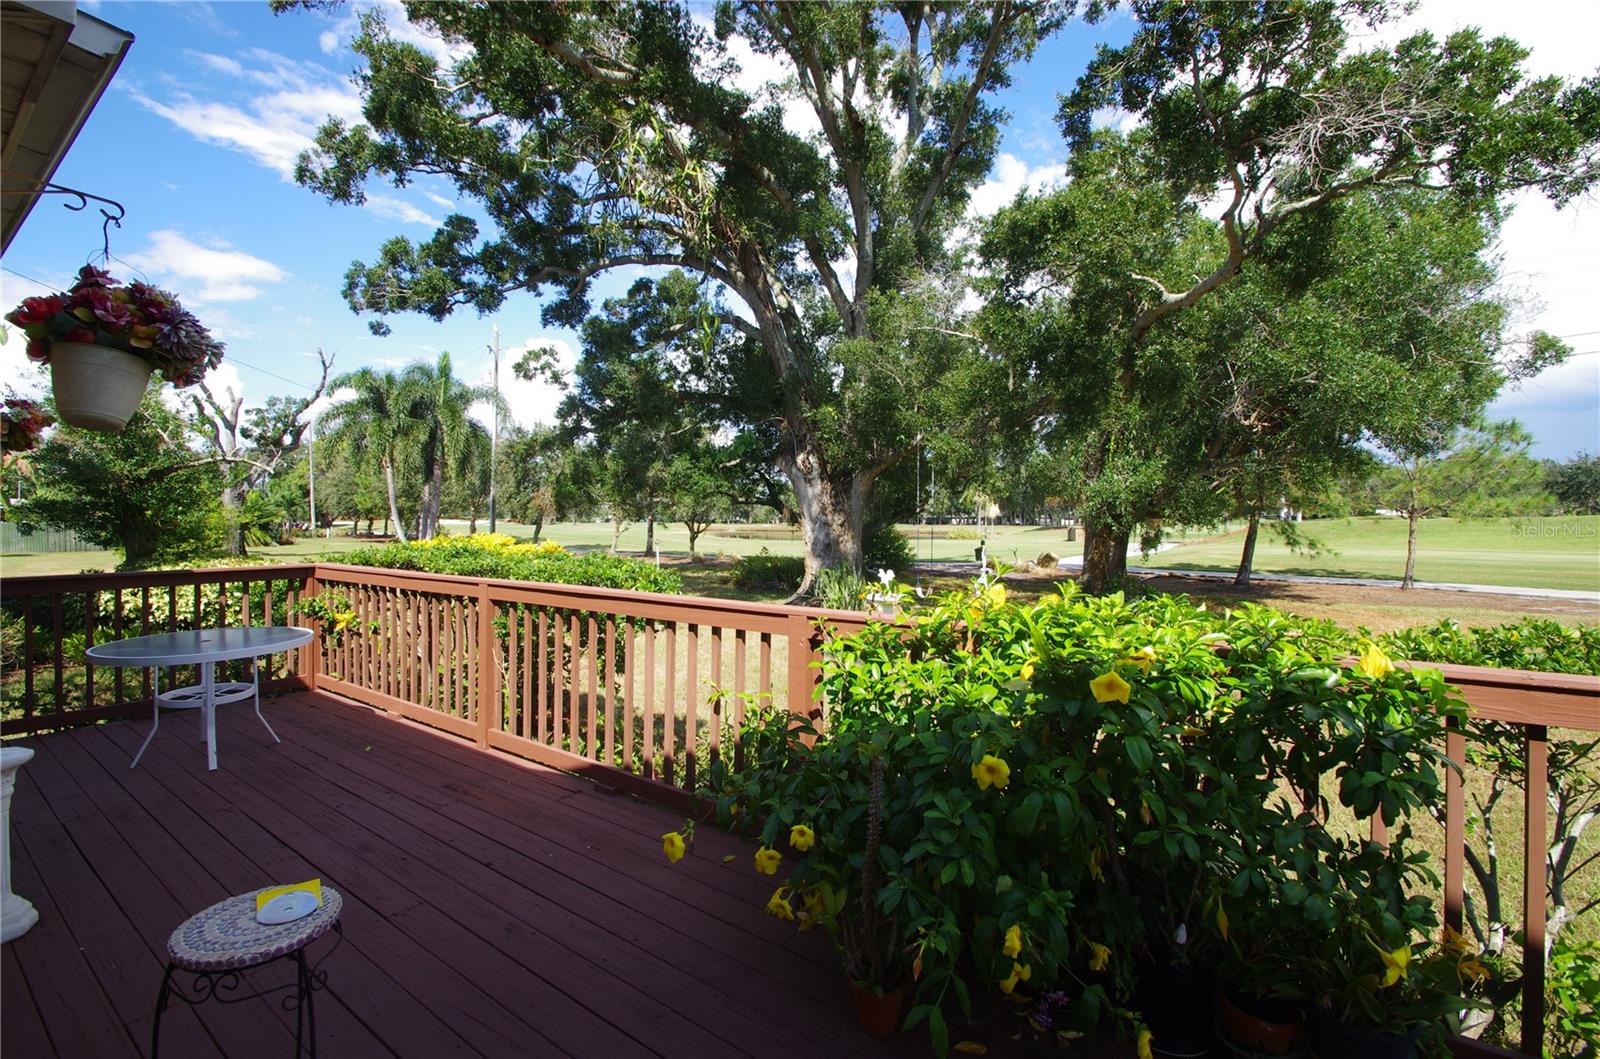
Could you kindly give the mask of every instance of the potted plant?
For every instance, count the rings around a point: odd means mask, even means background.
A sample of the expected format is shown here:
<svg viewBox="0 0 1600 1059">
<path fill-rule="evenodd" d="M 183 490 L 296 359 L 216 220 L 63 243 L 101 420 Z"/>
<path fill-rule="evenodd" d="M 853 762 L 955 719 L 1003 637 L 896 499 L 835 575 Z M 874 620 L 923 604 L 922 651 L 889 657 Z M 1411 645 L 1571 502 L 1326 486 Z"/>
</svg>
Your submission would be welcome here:
<svg viewBox="0 0 1600 1059">
<path fill-rule="evenodd" d="M 1296 975 L 1295 959 L 1314 938 L 1303 916 L 1277 902 L 1262 901 L 1240 908 L 1241 923 L 1236 925 L 1219 966 L 1216 1000 L 1218 1030 L 1230 1043 L 1249 1052 L 1264 1055 L 1290 1055 L 1303 1038 L 1305 1026 L 1305 996 Z"/>
<path fill-rule="evenodd" d="M 1490 970 L 1465 947 L 1429 941 L 1417 930 L 1422 917 L 1411 914 L 1422 906 L 1411 902 L 1398 916 L 1375 897 L 1368 895 L 1340 901 L 1338 923 L 1302 961 L 1302 976 L 1314 998 L 1307 1030 L 1313 1052 L 1321 1059 L 1406 1059 L 1442 1051 L 1446 1034 L 1458 1026 L 1462 1011 L 1484 1006 L 1470 996 L 1489 982 Z"/>
<path fill-rule="evenodd" d="M 180 387 L 194 384 L 221 361 L 224 346 L 170 293 L 140 282 L 122 285 L 101 269 L 85 265 L 72 288 L 64 294 L 28 298 L 4 317 L 27 335 L 27 355 L 32 361 L 50 364 L 57 411 L 65 422 L 86 429 L 116 432 L 124 427 L 143 397 L 151 372 L 158 369 L 165 379 Z"/>
<path fill-rule="evenodd" d="M 54 419 L 35 401 L 8 393 L 0 407 L 0 452 L 10 453 L 31 451 L 37 447 L 43 430 L 54 423 Z"/>
</svg>

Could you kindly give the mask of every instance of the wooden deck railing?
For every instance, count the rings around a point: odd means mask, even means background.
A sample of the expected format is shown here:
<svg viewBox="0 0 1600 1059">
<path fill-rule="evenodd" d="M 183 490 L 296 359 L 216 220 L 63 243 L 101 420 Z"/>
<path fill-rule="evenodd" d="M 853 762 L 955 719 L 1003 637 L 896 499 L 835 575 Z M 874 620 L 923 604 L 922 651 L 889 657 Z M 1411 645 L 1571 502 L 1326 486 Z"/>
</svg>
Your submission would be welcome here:
<svg viewBox="0 0 1600 1059">
<path fill-rule="evenodd" d="M 280 662 L 268 687 L 323 688 L 499 751 L 589 776 L 614 787 L 687 809 L 713 761 L 742 764 L 741 727 L 752 711 L 817 711 L 815 661 L 825 635 L 862 628 L 867 616 L 857 613 L 585 587 L 488 580 L 329 564 L 197 571 L 7 578 L 0 587 L 8 637 L 0 686 L 5 736 L 134 715 L 149 708 L 149 676 L 120 670 L 101 678 L 82 658 L 83 647 L 108 638 L 203 625 L 266 622 L 319 627 L 317 643 Z M 1523 1054 L 1542 1055 L 1550 729 L 1600 730 L 1600 678 L 1418 663 L 1439 669 L 1459 688 L 1477 718 L 1520 725 L 1526 756 L 1524 871 Z M 1466 816 L 1463 776 L 1451 769 L 1446 777 L 1444 918 L 1458 930 L 1464 925 Z M 1444 749 L 1451 761 L 1464 761 L 1467 733 L 1453 726 Z M 1458 1055 L 1500 1054 L 1472 1041 L 1457 1041 Z M 326 621 L 312 620 L 302 604 L 315 595 Z M 1372 839 L 1385 840 L 1381 822 L 1374 821 Z"/>
</svg>

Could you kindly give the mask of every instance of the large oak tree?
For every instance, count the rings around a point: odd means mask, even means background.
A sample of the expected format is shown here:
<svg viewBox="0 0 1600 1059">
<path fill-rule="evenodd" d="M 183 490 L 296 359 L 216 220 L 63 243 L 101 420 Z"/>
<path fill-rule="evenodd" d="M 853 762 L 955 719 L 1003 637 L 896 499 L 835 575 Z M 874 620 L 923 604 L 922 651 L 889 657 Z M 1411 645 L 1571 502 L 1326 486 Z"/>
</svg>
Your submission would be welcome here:
<svg viewBox="0 0 1600 1059">
<path fill-rule="evenodd" d="M 354 309 L 378 314 L 416 311 L 441 319 L 462 306 L 493 312 L 512 291 L 554 292 L 545 321 L 574 327 L 587 314 L 589 281 L 608 270 L 630 266 L 676 266 L 720 286 L 737 308 L 720 322 L 758 342 L 779 384 L 781 401 L 772 455 L 793 487 L 805 533 L 808 578 L 825 565 L 860 566 L 862 521 L 876 478 L 914 449 L 931 421 L 927 406 L 959 356 L 976 353 L 933 332 L 881 334 L 899 299 L 945 262 L 952 227 L 961 222 L 970 191 L 989 172 L 1004 115 L 989 101 L 1013 68 L 1071 10 L 1065 5 L 1024 2 L 921 4 L 755 2 L 718 5 L 712 25 L 677 4 L 404 4 L 407 16 L 462 46 L 450 68 L 391 36 L 371 14 L 353 47 L 364 59 L 362 124 L 327 123 L 298 178 L 336 202 L 359 202 L 368 180 L 442 176 L 482 207 L 488 227 L 457 214 L 421 244 L 397 237 L 347 274 L 346 295 Z M 761 99 L 736 86 L 726 42 L 736 33 L 759 55 L 777 57 L 794 75 Z M 803 108 L 818 131 L 804 135 L 785 125 L 784 104 Z"/>
</svg>

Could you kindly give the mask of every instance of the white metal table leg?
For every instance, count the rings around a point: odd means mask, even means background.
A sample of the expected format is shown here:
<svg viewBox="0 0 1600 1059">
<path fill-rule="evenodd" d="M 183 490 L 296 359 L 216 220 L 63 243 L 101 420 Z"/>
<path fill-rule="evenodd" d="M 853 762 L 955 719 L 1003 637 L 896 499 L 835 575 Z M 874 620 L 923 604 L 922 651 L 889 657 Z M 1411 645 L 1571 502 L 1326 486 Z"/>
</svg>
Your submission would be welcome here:
<svg viewBox="0 0 1600 1059">
<path fill-rule="evenodd" d="M 258 718 L 277 744 L 282 742 L 277 735 L 262 713 L 259 685 L 259 678 L 260 660 L 253 658 L 249 660 L 251 665 L 255 712 Z"/>
<path fill-rule="evenodd" d="M 154 737 L 159 726 L 160 706 L 160 698 L 159 679 L 160 667 L 151 667 L 154 677 L 152 699 L 152 706 L 153 716 L 152 727 L 135 756 L 130 764 L 130 769 L 136 768 L 138 763 L 149 744 Z"/>
<path fill-rule="evenodd" d="M 206 735 L 208 771 L 214 771 L 218 768 L 216 751 L 214 662 L 202 662 L 203 710 Z"/>
</svg>

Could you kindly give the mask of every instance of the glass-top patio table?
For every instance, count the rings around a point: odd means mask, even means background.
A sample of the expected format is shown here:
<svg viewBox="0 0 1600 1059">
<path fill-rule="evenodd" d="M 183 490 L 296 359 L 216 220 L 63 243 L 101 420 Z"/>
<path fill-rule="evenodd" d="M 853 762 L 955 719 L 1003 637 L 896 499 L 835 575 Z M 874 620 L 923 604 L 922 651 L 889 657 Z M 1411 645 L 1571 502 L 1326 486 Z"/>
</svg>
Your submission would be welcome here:
<svg viewBox="0 0 1600 1059">
<path fill-rule="evenodd" d="M 207 752 L 208 770 L 216 770 L 215 706 L 253 696 L 256 714 L 275 741 L 281 741 L 261 713 L 258 668 L 252 660 L 250 683 L 215 683 L 214 663 L 245 658 L 256 658 L 297 648 L 312 641 L 313 630 L 295 627 L 259 626 L 207 629 L 146 635 L 94 645 L 84 653 L 95 663 L 108 666 L 150 668 L 155 670 L 152 729 L 129 766 L 134 768 L 159 727 L 161 709 L 201 709 Z M 199 665 L 201 677 L 200 685 L 160 692 L 159 666 Z"/>
</svg>

